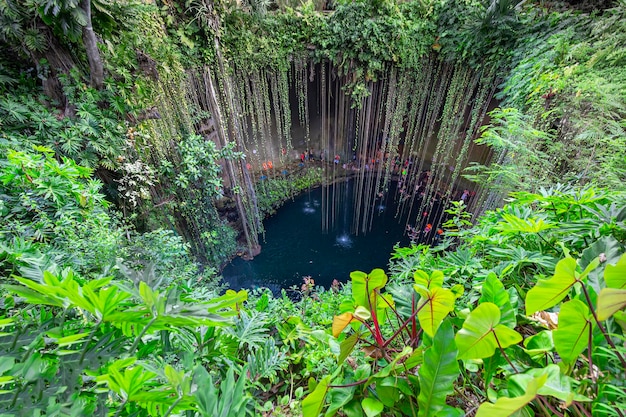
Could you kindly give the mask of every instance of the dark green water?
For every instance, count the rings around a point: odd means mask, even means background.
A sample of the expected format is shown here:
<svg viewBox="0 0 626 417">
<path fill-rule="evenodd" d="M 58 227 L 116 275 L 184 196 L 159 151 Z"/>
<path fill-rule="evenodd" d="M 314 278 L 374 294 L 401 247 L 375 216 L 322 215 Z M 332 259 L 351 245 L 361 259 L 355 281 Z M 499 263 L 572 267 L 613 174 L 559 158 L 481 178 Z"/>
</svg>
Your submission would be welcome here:
<svg viewBox="0 0 626 417">
<path fill-rule="evenodd" d="M 366 235 L 351 233 L 353 218 L 353 181 L 337 184 L 337 194 L 342 196 L 341 203 L 335 210 L 335 226 L 324 234 L 322 230 L 322 189 L 318 188 L 310 191 L 281 207 L 275 215 L 265 221 L 265 240 L 262 244 L 262 252 L 250 262 L 236 257 L 222 272 L 224 279 L 232 289 L 266 287 L 276 292 L 294 285 L 302 285 L 302 276 L 311 276 L 317 285 L 329 287 L 334 278 L 344 283 L 349 279 L 350 271 L 359 270 L 368 272 L 374 268 L 382 268 L 386 270 L 393 247 L 397 242 L 406 247 L 410 242 L 404 232 L 405 222 L 400 223 L 396 217 L 396 207 L 392 201 L 393 197 L 389 196 L 384 201 L 377 200 L 372 228 Z M 332 195 L 332 186 L 328 195 Z"/>
</svg>

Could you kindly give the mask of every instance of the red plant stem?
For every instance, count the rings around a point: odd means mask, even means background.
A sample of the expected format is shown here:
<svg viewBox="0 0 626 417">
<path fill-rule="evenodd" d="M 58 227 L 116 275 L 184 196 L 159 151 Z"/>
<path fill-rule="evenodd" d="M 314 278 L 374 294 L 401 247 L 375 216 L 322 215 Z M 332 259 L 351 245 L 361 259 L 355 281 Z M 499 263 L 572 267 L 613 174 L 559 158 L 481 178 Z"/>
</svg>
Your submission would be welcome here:
<svg viewBox="0 0 626 417">
<path fill-rule="evenodd" d="M 519 373 L 519 372 L 513 364 L 508 356 L 504 351 L 494 330 L 492 329 L 490 330 L 494 333 L 494 337 L 502 354 L 506 360 L 512 368 L 516 374 Z"/>
<path fill-rule="evenodd" d="M 376 342 L 381 348 L 384 347 L 384 343 L 380 329 L 379 323 L 378 322 L 376 309 L 372 308 L 372 304 L 371 299 L 369 293 L 369 287 L 367 279 L 366 281 L 366 295 L 372 318 L 375 330 L 374 335 Z"/>
<path fill-rule="evenodd" d="M 583 414 L 588 417 L 592 417 L 590 413 L 584 408 L 584 405 L 577 403 L 579 402 L 574 401 L 573 404 L 576 409 L 580 411 L 582 411 Z M 620 411 L 618 410 L 617 410 L 618 412 Z M 621 416 L 621 413 L 620 414 Z"/>
<path fill-rule="evenodd" d="M 593 330 L 591 326 L 590 325 L 589 333 L 587 350 L 588 352 L 589 368 L 589 372 L 593 385 L 594 383 L 596 397 L 598 392 L 598 387 L 596 383 L 596 379 L 594 375 L 593 365 L 592 354 L 592 336 Z"/>
<path fill-rule="evenodd" d="M 401 321 L 401 319 L 399 315 L 395 309 L 389 302 L 387 299 L 385 299 L 379 291 L 375 289 L 374 292 L 377 296 L 381 298 L 394 313 L 398 319 L 398 323 L 402 322 Z M 387 321 L 392 329 L 393 327 L 393 323 L 390 321 L 392 320 L 387 319 Z"/>
<path fill-rule="evenodd" d="M 614 351 L 615 355 L 617 356 L 620 361 L 623 368 L 626 368 L 626 361 L 622 355 L 620 354 L 615 345 L 602 325 L 598 319 L 596 313 L 585 285 L 581 281 L 577 281 L 581 283 L 581 287 L 582 289 L 588 304 L 588 306 L 602 334 Z"/>
<path fill-rule="evenodd" d="M 558 417 L 564 417 L 564 414 L 555 409 L 549 402 L 548 400 L 541 395 L 538 395 L 537 397 L 539 401 L 543 403 L 552 413 Z"/>
<path fill-rule="evenodd" d="M 538 396 L 537 399 L 537 404 L 541 409 L 545 416 L 550 417 L 550 413 L 541 400 L 541 397 Z"/>
<path fill-rule="evenodd" d="M 383 300 L 392 311 L 393 311 L 396 316 L 398 320 L 398 323 L 402 323 L 402 319 L 397 311 L 389 302 L 386 298 L 382 297 L 381 293 L 377 290 L 374 291 L 383 299 Z M 411 336 L 409 332 L 409 337 Z"/>
<path fill-rule="evenodd" d="M 365 325 L 368 330 L 375 336 L 375 332 L 369 324 L 365 321 L 358 317 L 354 316 L 353 317 L 364 325 Z"/>
<path fill-rule="evenodd" d="M 408 324 L 410 322 L 415 318 L 418 313 L 426 304 L 425 302 L 421 307 L 414 311 L 412 314 L 400 327 L 383 345 L 382 347 L 386 347 L 390 342 L 394 340 L 397 336 Z"/>
</svg>

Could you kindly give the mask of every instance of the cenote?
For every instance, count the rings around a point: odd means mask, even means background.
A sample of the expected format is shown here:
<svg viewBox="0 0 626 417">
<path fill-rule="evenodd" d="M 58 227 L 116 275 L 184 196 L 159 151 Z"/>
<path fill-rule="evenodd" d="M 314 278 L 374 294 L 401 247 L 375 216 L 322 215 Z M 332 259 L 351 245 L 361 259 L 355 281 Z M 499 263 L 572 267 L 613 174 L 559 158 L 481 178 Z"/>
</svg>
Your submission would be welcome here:
<svg viewBox="0 0 626 417">
<path fill-rule="evenodd" d="M 405 225 L 398 213 L 399 206 L 391 193 L 375 200 L 372 227 L 365 233 L 354 232 L 354 219 L 355 179 L 346 179 L 329 187 L 328 192 L 339 196 L 333 218 L 334 224 L 326 230 L 322 227 L 324 222 L 323 205 L 323 187 L 312 188 L 281 207 L 275 215 L 265 221 L 265 238 L 262 242 L 262 252 L 251 261 L 237 257 L 229 263 L 222 272 L 224 279 L 233 289 L 266 287 L 277 293 L 280 289 L 302 284 L 305 276 L 313 277 L 316 285 L 329 287 L 334 279 L 344 283 L 348 280 L 350 272 L 356 270 L 369 271 L 374 268 L 386 268 L 394 245 L 407 246 L 410 242 Z M 415 225 L 421 232 L 419 236 L 421 240 L 431 239 L 435 233 L 425 234 L 423 225 Z M 437 203 L 430 216 L 439 217 L 439 208 Z M 420 200 L 416 200 L 414 206 L 419 206 Z M 396 187 L 395 181 L 391 187 Z"/>
</svg>

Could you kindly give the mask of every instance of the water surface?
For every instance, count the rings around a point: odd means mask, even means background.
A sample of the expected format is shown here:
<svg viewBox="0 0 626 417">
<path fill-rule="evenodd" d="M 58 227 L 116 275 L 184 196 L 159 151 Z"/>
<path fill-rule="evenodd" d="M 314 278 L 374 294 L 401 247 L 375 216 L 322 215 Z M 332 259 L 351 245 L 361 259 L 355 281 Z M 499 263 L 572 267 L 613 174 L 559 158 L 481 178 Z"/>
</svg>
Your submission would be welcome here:
<svg viewBox="0 0 626 417">
<path fill-rule="evenodd" d="M 229 263 L 222 272 L 224 279 L 233 289 L 267 287 L 276 292 L 294 285 L 301 286 L 303 276 L 311 276 L 318 285 L 329 287 L 334 278 L 344 283 L 349 279 L 350 271 L 359 270 L 368 272 L 374 268 L 382 268 L 386 270 L 393 247 L 397 242 L 406 247 L 410 242 L 405 233 L 405 222 L 396 217 L 396 206 L 391 195 L 383 199 L 378 199 L 374 205 L 375 212 L 371 230 L 364 234 L 351 232 L 353 220 L 353 180 L 329 188 L 329 195 L 341 196 L 340 204 L 334 210 L 335 225 L 326 232 L 322 231 L 322 188 L 317 188 L 307 192 L 281 207 L 275 215 L 265 221 L 265 240 L 261 242 L 262 252 L 250 262 L 237 257 Z"/>
</svg>

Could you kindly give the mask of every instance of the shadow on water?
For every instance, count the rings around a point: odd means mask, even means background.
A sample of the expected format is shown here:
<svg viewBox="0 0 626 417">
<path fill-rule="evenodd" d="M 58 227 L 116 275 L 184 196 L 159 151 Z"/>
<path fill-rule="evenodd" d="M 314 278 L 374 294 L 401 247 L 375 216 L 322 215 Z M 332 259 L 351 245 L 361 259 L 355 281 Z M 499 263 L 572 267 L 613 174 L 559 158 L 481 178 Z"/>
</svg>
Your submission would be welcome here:
<svg viewBox="0 0 626 417">
<path fill-rule="evenodd" d="M 386 270 L 393 247 L 397 242 L 404 246 L 411 244 L 405 232 L 405 222 L 395 217 L 397 205 L 393 201 L 393 196 L 388 196 L 375 202 L 375 211 L 371 230 L 364 234 L 356 234 L 351 231 L 354 216 L 351 180 L 349 184 L 339 184 L 335 187 L 343 187 L 344 195 L 335 211 L 334 225 L 325 233 L 322 229 L 322 189 L 318 188 L 307 192 L 281 207 L 275 215 L 265 221 L 265 240 L 262 244 L 262 252 L 250 262 L 237 257 L 227 265 L 222 272 L 224 279 L 233 289 L 267 287 L 277 294 L 280 289 L 302 284 L 302 277 L 311 276 L 317 285 L 322 285 L 328 288 L 334 279 L 343 282 L 347 282 L 351 271 L 360 270 L 368 272 L 374 268 L 382 268 Z M 328 195 L 332 195 L 332 187 Z"/>
</svg>

